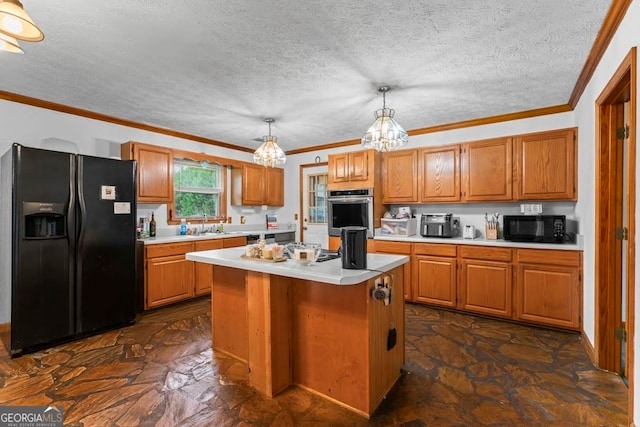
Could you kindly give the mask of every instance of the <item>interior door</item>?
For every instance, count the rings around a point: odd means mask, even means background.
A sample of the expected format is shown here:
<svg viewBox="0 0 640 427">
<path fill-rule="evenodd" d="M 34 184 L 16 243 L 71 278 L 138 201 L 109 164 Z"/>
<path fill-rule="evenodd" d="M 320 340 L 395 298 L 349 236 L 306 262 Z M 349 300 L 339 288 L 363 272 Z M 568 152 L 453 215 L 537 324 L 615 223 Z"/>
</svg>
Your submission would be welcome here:
<svg viewBox="0 0 640 427">
<path fill-rule="evenodd" d="M 327 162 L 300 166 L 301 210 L 301 240 L 310 243 L 320 243 L 323 248 L 328 248 L 328 238 L 327 205 L 326 199 L 327 193 L 328 171 Z"/>
</svg>

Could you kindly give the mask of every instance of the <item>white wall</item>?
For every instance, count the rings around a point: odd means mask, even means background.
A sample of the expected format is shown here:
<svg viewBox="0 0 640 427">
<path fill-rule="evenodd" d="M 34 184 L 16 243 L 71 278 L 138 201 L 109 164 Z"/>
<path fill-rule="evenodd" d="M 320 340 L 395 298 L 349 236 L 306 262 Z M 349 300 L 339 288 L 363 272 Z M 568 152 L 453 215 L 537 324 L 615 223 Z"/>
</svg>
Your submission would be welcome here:
<svg viewBox="0 0 640 427">
<path fill-rule="evenodd" d="M 493 124 L 409 137 L 409 148 L 442 145 L 465 142 L 497 137 L 563 128 L 575 127 L 574 112 L 566 112 L 557 114 Z M 461 227 L 468 224 L 476 226 L 476 230 L 484 230 L 484 212 L 499 212 L 501 216 L 520 213 L 519 203 L 481 203 L 477 204 L 449 204 L 411 205 L 413 211 L 417 214 L 439 212 L 449 212 L 460 218 Z M 285 171 L 286 178 L 285 187 L 286 198 L 284 211 L 287 215 L 294 212 L 299 213 L 299 165 L 304 164 L 315 163 L 316 156 L 320 156 L 320 161 L 326 162 L 329 154 L 351 151 L 360 149 L 359 144 L 327 150 L 317 151 L 288 156 Z M 543 212 L 549 214 L 563 214 L 572 219 L 578 219 L 579 215 L 575 211 L 575 203 L 543 203 Z M 396 115 L 396 119 L 401 123 L 401 115 Z M 391 206 L 392 210 L 398 206 Z"/>
<path fill-rule="evenodd" d="M 595 176 L 593 172 L 595 168 L 595 101 L 611 78 L 622 61 L 632 48 L 640 43 L 640 2 L 634 1 L 630 6 L 623 20 L 575 109 L 576 122 L 580 129 L 581 135 L 579 151 L 579 170 L 580 174 L 579 201 L 576 208 L 581 214 L 585 240 L 584 263 L 584 316 L 583 320 L 585 333 L 592 343 L 594 342 L 595 320 L 595 272 L 593 267 L 595 263 L 595 233 L 597 225 L 595 221 Z M 640 370 L 640 339 L 635 336 L 635 356 L 634 363 L 635 369 L 634 384 L 640 384 L 638 377 Z M 637 426 L 640 422 L 640 393 L 635 392 L 634 397 L 634 422 Z M 640 292 L 636 291 L 635 318 L 639 320 L 638 311 L 640 307 Z M 640 230 L 640 209 L 636 205 L 636 230 Z M 636 170 L 636 188 L 640 188 L 640 171 Z M 640 123 L 640 117 L 636 116 L 636 125 Z M 640 163 L 636 158 L 636 166 L 640 168 Z M 635 114 L 640 115 L 638 107 Z M 639 265 L 637 257 L 635 265 Z M 635 201 L 640 202 L 638 196 Z"/>
<path fill-rule="evenodd" d="M 105 157 L 120 157 L 120 144 L 130 140 L 234 159 L 252 162 L 252 153 L 243 152 L 142 130 L 16 103 L 0 100 L 0 117 L 2 117 L 2 127 L 0 131 L 0 155 L 6 152 L 14 142 L 27 146 Z M 283 210 L 271 207 L 263 211 L 261 207 L 245 207 L 231 206 L 229 197 L 227 203 L 227 215 L 232 217 L 232 222 L 235 226 L 240 223 L 240 216 L 246 216 L 246 224 L 255 224 L 265 226 L 265 213 L 278 213 L 280 223 L 287 223 L 280 216 Z M 143 204 L 138 206 L 138 216 L 149 216 L 154 212 L 158 229 L 167 228 L 167 209 L 165 204 Z M 288 199 L 290 192 L 284 195 Z"/>
</svg>

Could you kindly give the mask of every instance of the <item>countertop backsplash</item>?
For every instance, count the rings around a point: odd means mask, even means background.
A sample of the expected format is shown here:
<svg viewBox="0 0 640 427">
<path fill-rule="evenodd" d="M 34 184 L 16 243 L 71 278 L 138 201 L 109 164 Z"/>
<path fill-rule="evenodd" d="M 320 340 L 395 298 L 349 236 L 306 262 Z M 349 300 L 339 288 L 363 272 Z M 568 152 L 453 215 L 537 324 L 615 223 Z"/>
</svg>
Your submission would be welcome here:
<svg viewBox="0 0 640 427">
<path fill-rule="evenodd" d="M 458 219 L 460 225 L 459 236 L 462 236 L 462 231 L 465 225 L 473 225 L 476 229 L 476 235 L 479 237 L 485 237 L 485 212 L 490 216 L 498 213 L 500 226 L 499 233 L 499 238 L 502 238 L 503 215 L 521 215 L 520 203 L 475 203 L 473 204 L 440 204 L 418 205 L 409 205 L 412 213 L 417 219 L 419 227 L 421 214 L 444 213 L 451 213 L 454 219 Z M 579 218 L 575 212 L 575 202 L 531 202 L 542 204 L 542 215 L 566 215 L 568 221 L 567 226 L 567 231 L 576 234 L 580 233 L 579 224 Z M 398 208 L 406 205 L 390 205 L 391 214 L 395 214 L 398 210 Z M 419 228 L 416 234 L 419 234 Z"/>
</svg>

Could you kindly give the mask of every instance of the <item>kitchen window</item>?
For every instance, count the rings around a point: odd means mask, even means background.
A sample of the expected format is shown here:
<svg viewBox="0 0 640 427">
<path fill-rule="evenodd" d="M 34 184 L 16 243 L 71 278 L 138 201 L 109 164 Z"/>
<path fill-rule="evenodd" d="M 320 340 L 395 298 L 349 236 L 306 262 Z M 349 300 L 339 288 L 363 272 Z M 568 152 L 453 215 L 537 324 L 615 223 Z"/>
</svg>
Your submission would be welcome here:
<svg viewBox="0 0 640 427">
<path fill-rule="evenodd" d="M 309 211 L 307 217 L 310 224 L 327 224 L 327 201 L 326 196 L 328 177 L 328 173 L 308 175 L 308 209 Z"/>
<path fill-rule="evenodd" d="M 226 181 L 226 168 L 222 165 L 206 161 L 196 161 L 188 159 L 173 158 L 173 172 L 174 194 L 170 219 L 175 221 L 183 218 L 196 220 L 203 219 L 205 215 L 211 219 L 226 219 L 225 185 Z"/>
</svg>

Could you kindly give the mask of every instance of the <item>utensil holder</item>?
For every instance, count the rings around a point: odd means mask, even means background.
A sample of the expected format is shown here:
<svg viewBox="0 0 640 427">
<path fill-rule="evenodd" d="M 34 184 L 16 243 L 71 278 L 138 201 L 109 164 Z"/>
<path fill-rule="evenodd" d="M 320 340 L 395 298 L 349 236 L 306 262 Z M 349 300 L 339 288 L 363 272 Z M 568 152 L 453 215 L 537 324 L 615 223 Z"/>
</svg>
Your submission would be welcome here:
<svg viewBox="0 0 640 427">
<path fill-rule="evenodd" d="M 498 230 L 497 228 L 493 228 L 485 227 L 485 231 L 486 239 L 491 240 L 497 240 L 498 238 Z"/>
</svg>

